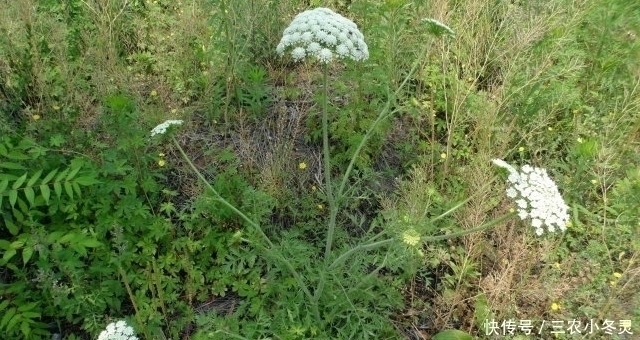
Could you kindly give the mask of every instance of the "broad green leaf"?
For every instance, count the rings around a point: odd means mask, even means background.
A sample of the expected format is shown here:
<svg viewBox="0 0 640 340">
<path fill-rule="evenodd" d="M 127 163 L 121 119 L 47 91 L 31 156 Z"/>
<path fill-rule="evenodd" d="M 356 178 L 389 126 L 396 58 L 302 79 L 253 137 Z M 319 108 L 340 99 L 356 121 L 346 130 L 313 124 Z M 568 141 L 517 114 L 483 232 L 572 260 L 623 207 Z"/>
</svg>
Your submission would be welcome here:
<svg viewBox="0 0 640 340">
<path fill-rule="evenodd" d="M 24 193 L 25 195 L 27 200 L 32 208 L 35 204 L 35 195 L 34 191 L 32 187 L 27 186 L 26 188 L 25 186 Z"/>
<path fill-rule="evenodd" d="M 28 181 L 26 186 L 28 187 L 32 187 L 35 183 L 40 177 L 42 173 L 42 170 L 38 170 Z"/>
<path fill-rule="evenodd" d="M 67 176 L 65 180 L 68 181 L 72 179 L 72 178 L 76 176 L 76 175 L 80 169 L 80 167 L 79 167 L 72 169 L 72 170 Z"/>
<path fill-rule="evenodd" d="M 58 170 L 59 169 L 55 169 L 49 173 L 42 181 L 41 183 L 42 185 L 46 184 L 54 177 Z"/>
<path fill-rule="evenodd" d="M 60 182 L 67 174 L 69 170 L 70 169 L 65 169 L 65 170 L 61 172 L 56 176 L 55 181 L 56 182 Z"/>
<path fill-rule="evenodd" d="M 46 186 L 44 184 L 40 186 L 40 189 L 42 196 L 47 204 L 49 204 L 50 193 L 50 189 L 47 184 Z"/>
<path fill-rule="evenodd" d="M 94 248 L 98 247 L 102 245 L 98 240 L 94 239 L 86 239 L 79 243 L 81 244 L 85 247 L 90 248 Z"/>
<path fill-rule="evenodd" d="M 1 181 L 0 184 L 0 193 L 4 192 L 7 187 L 8 187 L 8 182 L 9 184 L 8 180 L 4 179 L 6 180 Z"/>
<path fill-rule="evenodd" d="M 63 232 L 61 231 L 55 231 L 48 234 L 47 241 L 50 243 L 55 243 L 59 242 L 59 239 L 63 236 Z"/>
<path fill-rule="evenodd" d="M 62 186 L 61 186 L 60 182 L 55 182 L 53 183 L 54 187 L 54 190 L 58 199 L 61 197 L 62 190 Z"/>
<path fill-rule="evenodd" d="M 14 160 L 26 160 L 30 159 L 30 157 L 19 152 L 15 150 L 11 150 L 6 156 L 8 158 Z"/>
<path fill-rule="evenodd" d="M 17 199 L 18 194 L 17 196 L 17 190 L 14 189 L 9 191 L 9 200 L 11 207 L 14 207 Z"/>
<path fill-rule="evenodd" d="M 25 243 L 23 242 L 25 241 L 16 240 L 10 244 L 10 249 L 19 249 L 23 247 Z"/>
<path fill-rule="evenodd" d="M 9 249 L 11 243 L 10 242 L 6 240 L 0 239 L 0 249 L 5 249 L 3 250 Z"/>
<path fill-rule="evenodd" d="M 439 334 L 434 335 L 432 339 L 435 340 L 473 340 L 473 337 L 467 333 L 459 330 L 455 330 L 451 329 L 453 330 L 447 330 L 437 333 Z"/>
<path fill-rule="evenodd" d="M 73 233 L 69 233 L 62 236 L 58 241 L 57 239 L 57 243 L 66 243 L 74 239 L 77 236 Z"/>
<path fill-rule="evenodd" d="M 27 173 L 26 173 L 20 177 L 13 183 L 12 188 L 13 189 L 18 189 L 25 181 L 27 177 Z"/>
<path fill-rule="evenodd" d="M 83 186 L 87 186 L 95 184 L 101 183 L 101 182 L 92 177 L 88 176 L 82 176 L 75 179 L 74 178 L 74 182 L 78 183 L 78 184 Z"/>
<path fill-rule="evenodd" d="M 33 247 L 25 247 L 22 252 L 23 262 L 24 266 L 25 265 L 28 263 L 34 252 Z"/>
<path fill-rule="evenodd" d="M 8 229 L 11 234 L 15 236 L 16 235 L 19 233 L 20 228 L 13 223 L 13 221 L 6 218 L 4 220 L 6 228 Z"/>
<path fill-rule="evenodd" d="M 7 262 L 16 255 L 17 252 L 16 249 L 11 248 L 7 250 L 3 256 L 3 260 L 7 261 Z"/>
<path fill-rule="evenodd" d="M 24 170 L 27 168 L 20 164 L 11 162 L 6 162 L 2 161 L 4 162 L 0 162 L 0 167 L 8 169 L 17 170 Z"/>
<path fill-rule="evenodd" d="M 69 182 L 65 182 L 64 185 L 65 191 L 71 200 L 72 198 L 73 200 L 74 195 L 72 186 Z"/>
<path fill-rule="evenodd" d="M 24 216 L 20 210 L 16 209 L 12 209 L 12 213 L 17 222 L 21 222 L 20 223 L 24 222 L 25 219 Z"/>
</svg>

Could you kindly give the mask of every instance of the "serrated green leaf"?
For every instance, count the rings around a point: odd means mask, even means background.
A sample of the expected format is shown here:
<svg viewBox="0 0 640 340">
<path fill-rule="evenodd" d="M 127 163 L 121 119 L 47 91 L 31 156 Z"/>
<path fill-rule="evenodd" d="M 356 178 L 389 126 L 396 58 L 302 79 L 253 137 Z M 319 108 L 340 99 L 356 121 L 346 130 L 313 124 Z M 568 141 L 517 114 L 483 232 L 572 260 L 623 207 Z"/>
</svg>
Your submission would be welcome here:
<svg viewBox="0 0 640 340">
<path fill-rule="evenodd" d="M 32 302 L 20 306 L 18 309 L 19 312 L 26 312 L 32 310 L 36 308 L 38 304 L 37 302 Z"/>
<path fill-rule="evenodd" d="M 6 308 L 9 305 L 9 301 L 7 300 L 3 300 L 5 301 L 0 302 L 0 312 Z"/>
<path fill-rule="evenodd" d="M 20 177 L 13 183 L 12 188 L 13 189 L 18 189 L 25 181 L 27 177 L 27 173 L 26 173 Z"/>
<path fill-rule="evenodd" d="M 50 172 L 45 177 L 42 181 L 41 184 L 43 185 L 48 183 L 55 175 L 58 171 L 58 169 L 55 169 Z"/>
<path fill-rule="evenodd" d="M 23 247 L 25 243 L 25 242 L 20 240 L 16 240 L 10 244 L 10 249 L 19 249 Z"/>
<path fill-rule="evenodd" d="M 23 322 L 22 320 L 20 327 L 21 331 L 25 338 L 28 338 L 31 332 L 31 328 L 29 324 L 25 319 Z M 21 317 L 24 318 L 24 316 Z"/>
<path fill-rule="evenodd" d="M 9 191 L 9 201 L 12 208 L 14 207 L 17 199 L 18 194 L 17 190 L 14 189 Z"/>
<path fill-rule="evenodd" d="M 73 199 L 74 195 L 72 186 L 69 182 L 65 182 L 64 185 L 65 192 L 66 192 L 70 199 Z"/>
<path fill-rule="evenodd" d="M 3 168 L 15 170 L 24 170 L 27 168 L 22 165 L 17 163 L 2 161 L 4 162 L 0 162 L 0 168 Z"/>
<path fill-rule="evenodd" d="M 15 256 L 17 252 L 16 249 L 11 248 L 7 250 L 6 250 L 4 255 L 3 256 L 3 260 L 8 261 Z"/>
<path fill-rule="evenodd" d="M 58 199 L 60 199 L 62 192 L 62 187 L 60 183 L 61 182 L 55 182 L 53 183 L 54 187 L 54 190 Z"/>
<path fill-rule="evenodd" d="M 32 187 L 35 183 L 40 177 L 42 173 L 42 170 L 38 170 L 28 181 L 26 186 L 28 187 Z"/>
<path fill-rule="evenodd" d="M 75 182 L 73 182 L 72 185 L 74 190 L 78 197 L 79 199 L 81 196 L 81 190 L 79 185 Z"/>
<path fill-rule="evenodd" d="M 35 204 L 35 195 L 34 191 L 32 187 L 26 186 L 28 187 L 25 187 L 24 191 L 26 198 L 32 208 Z"/>
<path fill-rule="evenodd" d="M 473 340 L 473 337 L 467 333 L 459 330 L 455 330 L 451 329 L 453 330 L 447 330 L 440 332 L 433 336 L 432 340 Z"/>
<path fill-rule="evenodd" d="M 77 167 L 77 168 L 72 169 L 72 171 L 67 175 L 65 180 L 68 181 L 69 181 L 74 177 L 75 177 L 78 172 L 79 172 L 80 168 L 81 167 Z"/>
<path fill-rule="evenodd" d="M 23 260 L 23 264 L 26 265 L 32 256 L 34 251 L 33 248 L 34 247 L 27 247 L 23 249 L 22 254 Z"/>
<path fill-rule="evenodd" d="M 6 328 L 9 329 L 7 326 L 7 325 L 11 319 L 12 319 L 16 312 L 16 308 L 14 307 L 13 307 L 8 310 L 0 321 L 0 329 Z"/>
<path fill-rule="evenodd" d="M 41 317 L 41 313 L 40 312 L 36 312 L 28 311 L 29 312 L 24 312 L 22 313 L 22 317 L 32 319 L 39 318 Z"/>
<path fill-rule="evenodd" d="M 40 188 L 41 194 L 47 204 L 49 204 L 50 192 L 50 188 L 47 186 L 49 185 L 41 185 Z"/>
<path fill-rule="evenodd" d="M 17 323 L 21 318 L 17 315 L 15 315 L 7 324 L 7 329 L 14 329 L 14 328 Z"/>
<path fill-rule="evenodd" d="M 0 184 L 0 193 L 4 192 L 8 186 L 8 180 L 4 179 L 6 180 L 1 181 Z"/>
</svg>

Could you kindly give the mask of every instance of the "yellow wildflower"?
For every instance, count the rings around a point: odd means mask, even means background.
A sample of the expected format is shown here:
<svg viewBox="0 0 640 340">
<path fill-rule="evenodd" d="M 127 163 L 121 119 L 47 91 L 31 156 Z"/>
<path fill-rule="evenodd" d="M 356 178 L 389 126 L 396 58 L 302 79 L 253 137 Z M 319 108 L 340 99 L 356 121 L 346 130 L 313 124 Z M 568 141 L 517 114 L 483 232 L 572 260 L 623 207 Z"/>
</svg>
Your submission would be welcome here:
<svg viewBox="0 0 640 340">
<path fill-rule="evenodd" d="M 447 154 L 445 153 L 443 153 L 439 156 L 443 159 L 446 159 L 447 158 Z"/>
<path fill-rule="evenodd" d="M 160 159 L 158 162 L 158 164 L 160 167 L 164 167 L 166 165 L 166 161 L 164 159 Z"/>
<path fill-rule="evenodd" d="M 551 304 L 551 308 L 553 311 L 557 311 L 557 310 L 561 309 L 561 307 L 557 302 L 556 304 L 555 302 Z"/>
<path fill-rule="evenodd" d="M 157 92 L 156 90 L 152 90 L 150 94 L 152 96 L 150 97 L 155 97 L 157 96 Z"/>
<path fill-rule="evenodd" d="M 307 168 L 307 164 L 305 162 L 301 162 L 302 163 L 299 163 L 298 167 L 300 168 L 298 169 L 305 170 Z"/>
<path fill-rule="evenodd" d="M 41 117 L 40 115 L 36 114 L 35 113 L 32 117 L 33 120 L 36 121 L 40 119 Z"/>
</svg>

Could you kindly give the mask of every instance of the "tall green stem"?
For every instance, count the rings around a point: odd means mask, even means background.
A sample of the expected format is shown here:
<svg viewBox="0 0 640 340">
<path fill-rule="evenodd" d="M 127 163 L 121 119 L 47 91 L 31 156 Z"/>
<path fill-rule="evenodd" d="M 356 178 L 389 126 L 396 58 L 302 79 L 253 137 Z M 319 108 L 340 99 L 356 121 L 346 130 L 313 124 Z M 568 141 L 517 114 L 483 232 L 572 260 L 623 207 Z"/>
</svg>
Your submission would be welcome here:
<svg viewBox="0 0 640 340">
<path fill-rule="evenodd" d="M 324 161 L 324 168 L 325 190 L 328 202 L 330 214 L 324 255 L 325 261 L 329 260 L 330 255 L 335 232 L 336 219 L 338 208 L 334 199 L 333 193 L 333 189 L 331 181 L 331 171 L 330 156 L 328 132 L 328 67 L 325 63 L 323 67 L 323 92 L 321 100 L 322 108 L 323 147 Z"/>
</svg>

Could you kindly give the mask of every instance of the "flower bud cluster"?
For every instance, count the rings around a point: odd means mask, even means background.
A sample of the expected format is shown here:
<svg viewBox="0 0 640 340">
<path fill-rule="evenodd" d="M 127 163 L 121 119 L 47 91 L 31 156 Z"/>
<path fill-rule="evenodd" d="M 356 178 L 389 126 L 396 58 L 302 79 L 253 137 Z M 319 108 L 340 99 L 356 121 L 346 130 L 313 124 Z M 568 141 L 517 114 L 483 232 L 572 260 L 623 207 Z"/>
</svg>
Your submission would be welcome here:
<svg viewBox="0 0 640 340">
<path fill-rule="evenodd" d="M 305 11 L 297 15 L 288 27 L 284 31 L 283 36 L 276 49 L 277 53 L 281 55 L 291 47 L 291 55 L 296 62 L 308 57 L 312 57 L 325 64 L 330 62 L 335 58 L 347 58 L 357 61 L 366 60 L 369 55 L 368 48 L 361 33 L 354 22 L 327 8 L 318 8 Z"/>
<path fill-rule="evenodd" d="M 509 173 L 508 180 L 508 186 L 506 193 L 509 198 L 513 199 L 516 204 L 518 216 L 523 220 L 529 219 L 532 225 L 535 229 L 537 235 L 542 235 L 544 226 L 550 233 L 556 230 L 565 231 L 569 220 L 568 207 L 561 195 L 556 184 L 548 175 L 545 169 L 533 167 L 529 165 L 524 165 L 519 172 L 503 160 L 493 159 L 493 163 L 500 167 L 507 169 Z"/>
<path fill-rule="evenodd" d="M 126 321 L 121 320 L 115 323 L 112 323 L 107 326 L 105 330 L 100 333 L 98 340 L 139 340 L 135 335 L 133 328 L 131 326 L 127 325 Z"/>
<path fill-rule="evenodd" d="M 152 137 L 156 135 L 157 134 L 163 134 L 166 132 L 167 128 L 171 126 L 172 125 L 180 125 L 184 122 L 181 120 L 166 120 L 166 121 L 158 125 L 151 130 L 151 135 Z"/>
</svg>

